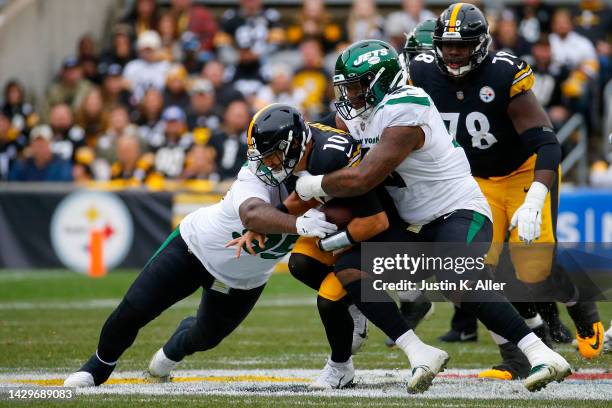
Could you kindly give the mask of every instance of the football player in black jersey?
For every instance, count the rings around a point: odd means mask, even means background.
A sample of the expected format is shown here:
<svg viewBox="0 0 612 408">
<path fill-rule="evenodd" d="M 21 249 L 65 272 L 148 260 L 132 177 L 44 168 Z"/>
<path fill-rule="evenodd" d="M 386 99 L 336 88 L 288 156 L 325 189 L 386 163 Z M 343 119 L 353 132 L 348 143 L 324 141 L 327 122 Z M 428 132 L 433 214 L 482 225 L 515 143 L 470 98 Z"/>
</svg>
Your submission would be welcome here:
<svg viewBox="0 0 612 408">
<path fill-rule="evenodd" d="M 472 172 L 486 196 L 493 212 L 494 230 L 493 243 L 502 243 L 510 227 L 509 243 L 556 243 L 555 227 L 558 202 L 559 168 L 561 150 L 549 120 L 532 91 L 534 77 L 529 65 L 511 54 L 503 52 L 488 52 L 491 39 L 485 17 L 477 7 L 466 3 L 457 3 L 448 7 L 438 18 L 433 37 L 434 51 L 417 55 L 409 64 L 409 75 L 412 84 L 423 88 L 430 95 L 455 138 L 464 149 L 470 162 Z M 577 338 L 581 354 L 587 358 L 597 357 L 601 350 L 603 328 L 594 302 L 578 302 L 571 288 L 555 288 L 565 293 L 558 300 L 565 302 L 577 328 Z M 511 255 L 518 278 L 535 290 L 550 290 L 550 279 L 554 256 L 553 245 L 549 245 L 540 256 L 527 256 L 515 245 Z M 481 374 L 487 377 L 507 379 L 521 377 L 529 373 L 522 364 L 509 364 Z M 488 259 L 493 265 L 497 263 L 499 251 L 492 250 Z M 516 358 L 516 350 L 506 350 L 507 359 Z M 497 343 L 509 345 L 501 336 L 494 336 Z"/>
<path fill-rule="evenodd" d="M 313 238 L 298 238 L 289 260 L 289 270 L 294 277 L 318 292 L 317 305 L 331 349 L 331 354 L 321 374 L 309 387 L 315 389 L 345 388 L 353 384 L 354 372 L 352 357 L 362 345 L 367 334 L 367 320 L 347 299 L 345 290 L 332 270 L 337 258 L 333 252 L 353 243 L 370 239 L 387 229 L 389 225 L 386 211 L 392 211 L 388 204 L 384 206 L 379 200 L 379 192 L 373 190 L 357 198 L 337 198 L 333 200 L 334 204 L 349 209 L 353 218 L 345 228 L 320 240 Z M 307 123 L 311 136 L 303 147 L 305 153 L 299 163 L 291 165 L 283 165 L 282 150 L 288 147 L 277 146 L 285 141 L 283 129 L 287 128 L 287 115 L 283 115 L 281 111 L 289 109 L 296 115 L 296 121 L 304 121 L 294 108 L 279 104 L 272 104 L 261 110 L 255 115 L 248 131 L 249 147 L 256 146 L 259 155 L 251 155 L 250 160 L 257 162 L 258 178 L 270 185 L 278 185 L 277 179 L 283 177 L 288 191 L 293 191 L 297 178 L 291 174 L 305 170 L 314 175 L 324 174 L 346 167 L 352 167 L 360 163 L 361 155 L 360 145 L 348 133 L 320 123 Z M 258 244 L 265 242 L 265 237 L 254 229 L 231 241 L 227 245 L 237 247 L 237 256 L 244 248 L 253 256 L 262 251 Z M 307 202 L 301 201 L 294 191 L 278 209 L 296 216 L 305 213 L 308 209 L 318 207 L 321 203 L 314 199 Z M 274 175 L 275 168 L 290 173 L 280 177 Z M 261 165 L 265 157 L 265 166 Z"/>
</svg>

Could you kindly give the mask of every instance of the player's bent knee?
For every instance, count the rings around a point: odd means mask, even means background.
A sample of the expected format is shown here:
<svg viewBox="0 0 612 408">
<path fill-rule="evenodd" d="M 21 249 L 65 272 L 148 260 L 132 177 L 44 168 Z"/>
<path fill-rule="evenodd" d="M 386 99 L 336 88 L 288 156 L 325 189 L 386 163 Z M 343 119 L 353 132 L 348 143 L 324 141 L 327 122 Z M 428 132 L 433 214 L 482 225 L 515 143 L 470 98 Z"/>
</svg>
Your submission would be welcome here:
<svg viewBox="0 0 612 408">
<path fill-rule="evenodd" d="M 360 280 L 367 276 L 366 273 L 357 269 L 353 269 L 349 268 L 336 272 L 336 276 L 343 286 L 344 287 L 349 284 L 356 281 Z"/>
<path fill-rule="evenodd" d="M 320 288 L 322 276 L 329 270 L 328 266 L 307 255 L 296 253 L 292 253 L 288 262 L 289 271 L 293 277 L 315 290 Z"/>
<path fill-rule="evenodd" d="M 341 300 L 346 294 L 343 285 L 333 272 L 330 272 L 324 279 L 318 291 L 319 298 L 323 298 L 333 302 Z"/>
</svg>

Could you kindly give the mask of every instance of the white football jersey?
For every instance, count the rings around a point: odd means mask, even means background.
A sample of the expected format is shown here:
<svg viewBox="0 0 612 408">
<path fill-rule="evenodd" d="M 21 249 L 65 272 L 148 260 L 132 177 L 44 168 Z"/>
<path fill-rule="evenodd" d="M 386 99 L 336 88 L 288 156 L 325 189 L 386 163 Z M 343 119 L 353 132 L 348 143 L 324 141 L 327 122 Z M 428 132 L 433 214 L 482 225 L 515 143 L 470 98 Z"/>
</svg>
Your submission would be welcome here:
<svg viewBox="0 0 612 408">
<path fill-rule="evenodd" d="M 358 119 L 345 122 L 351 135 L 362 142 L 362 150 L 367 151 L 377 144 L 386 128 L 400 126 L 419 126 L 424 130 L 425 142 L 421 148 L 410 153 L 396 169 L 393 175 L 394 185 L 388 185 L 387 189 L 392 197 L 400 214 L 405 221 L 413 225 L 423 225 L 443 215 L 459 209 L 474 210 L 492 219 L 489 206 L 477 183 L 471 174 L 470 166 L 464 151 L 449 134 L 439 113 L 429 96 L 421 88 L 405 85 L 388 95 L 377 105 L 366 119 Z"/>
<path fill-rule="evenodd" d="M 278 205 L 284 197 L 279 197 L 282 189 L 285 196 L 287 189 L 267 186 L 254 175 L 247 167 L 243 167 L 238 174 L 237 179 L 221 202 L 211 206 L 201 208 L 187 215 L 180 224 L 180 232 L 189 249 L 202 263 L 211 275 L 231 288 L 242 289 L 251 289 L 262 285 L 267 282 L 275 267 L 282 257 L 291 251 L 299 236 L 290 234 L 268 234 L 264 250 L 254 245 L 258 256 L 253 256 L 244 250 L 238 260 L 235 255 L 236 247 L 224 248 L 227 242 L 242 235 L 246 230 L 239 216 L 239 206 L 249 198 L 258 198 L 274 206 Z"/>
</svg>

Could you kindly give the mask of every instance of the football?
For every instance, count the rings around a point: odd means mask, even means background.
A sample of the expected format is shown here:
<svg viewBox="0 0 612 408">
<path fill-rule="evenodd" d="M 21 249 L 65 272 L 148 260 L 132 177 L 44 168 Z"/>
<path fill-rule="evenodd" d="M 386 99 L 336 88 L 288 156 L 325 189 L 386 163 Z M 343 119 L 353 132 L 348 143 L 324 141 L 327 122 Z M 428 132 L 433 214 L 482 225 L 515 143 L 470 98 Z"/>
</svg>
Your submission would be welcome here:
<svg viewBox="0 0 612 408">
<path fill-rule="evenodd" d="M 339 229 L 345 228 L 353 218 L 353 214 L 352 211 L 346 203 L 341 200 L 337 199 L 333 199 L 325 204 L 319 210 L 326 214 L 326 220 L 338 226 Z"/>
</svg>

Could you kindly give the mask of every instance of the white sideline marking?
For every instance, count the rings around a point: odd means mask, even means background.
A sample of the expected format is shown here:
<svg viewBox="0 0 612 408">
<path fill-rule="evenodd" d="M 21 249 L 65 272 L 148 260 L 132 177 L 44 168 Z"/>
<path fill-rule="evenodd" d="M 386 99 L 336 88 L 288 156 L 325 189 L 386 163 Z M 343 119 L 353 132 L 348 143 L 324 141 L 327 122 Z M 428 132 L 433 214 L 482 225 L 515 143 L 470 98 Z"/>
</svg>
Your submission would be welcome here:
<svg viewBox="0 0 612 408">
<path fill-rule="evenodd" d="M 96 309 L 113 308 L 117 306 L 122 299 L 117 298 L 107 298 L 103 299 L 76 301 L 66 301 L 14 302 L 0 302 L 0 310 L 23 310 L 52 309 L 61 310 L 70 309 L 85 310 Z M 280 307 L 303 306 L 316 305 L 316 296 L 313 292 L 313 297 L 269 298 L 260 300 L 255 307 Z M 171 307 L 180 308 L 196 308 L 199 304 L 199 300 L 195 301 L 190 299 L 181 301 Z"/>
<path fill-rule="evenodd" d="M 522 385 L 520 381 L 485 381 L 470 377 L 481 370 L 450 369 L 438 376 L 428 392 L 418 395 L 408 395 L 405 389 L 405 382 L 409 375 L 409 370 L 356 370 L 356 387 L 352 389 L 325 391 L 309 391 L 306 386 L 318 375 L 319 370 L 293 369 L 258 369 L 256 370 L 179 370 L 174 373 L 174 382 L 162 383 L 129 384 L 128 382 L 141 381 L 143 372 L 133 371 L 116 373 L 111 378 L 115 384 L 78 390 L 78 394 L 134 394 L 157 395 L 195 395 L 208 394 L 230 396 L 296 396 L 353 397 L 384 398 L 461 399 L 473 399 L 486 400 L 490 399 L 587 400 L 607 400 L 612 393 L 612 379 L 608 378 L 590 380 L 586 379 L 570 379 L 560 384 L 554 383 L 538 393 L 530 393 Z M 51 373 L 23 373 L 25 374 L 0 375 L 0 387 L 15 386 L 32 386 L 18 381 L 34 381 L 39 380 L 60 381 L 67 374 Z M 582 370 L 581 374 L 600 374 L 605 377 L 605 370 Z M 222 377 L 220 381 L 214 377 Z"/>
</svg>

